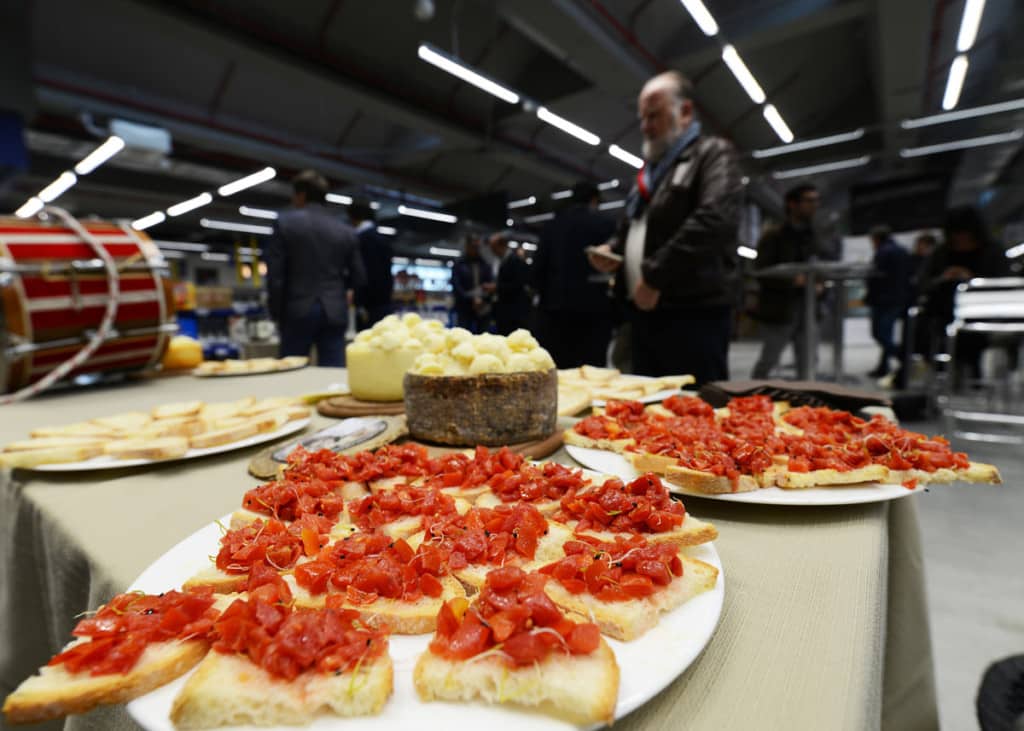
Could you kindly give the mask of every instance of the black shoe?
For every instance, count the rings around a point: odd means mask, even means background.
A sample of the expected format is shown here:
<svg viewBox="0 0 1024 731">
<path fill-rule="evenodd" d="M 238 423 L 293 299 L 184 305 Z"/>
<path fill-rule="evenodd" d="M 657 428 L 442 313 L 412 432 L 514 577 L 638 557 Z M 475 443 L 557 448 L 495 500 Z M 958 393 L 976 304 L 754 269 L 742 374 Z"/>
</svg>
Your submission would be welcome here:
<svg viewBox="0 0 1024 731">
<path fill-rule="evenodd" d="M 868 373 L 869 376 L 873 378 L 881 378 L 889 374 L 889 368 L 886 366 L 880 365 Z"/>
</svg>

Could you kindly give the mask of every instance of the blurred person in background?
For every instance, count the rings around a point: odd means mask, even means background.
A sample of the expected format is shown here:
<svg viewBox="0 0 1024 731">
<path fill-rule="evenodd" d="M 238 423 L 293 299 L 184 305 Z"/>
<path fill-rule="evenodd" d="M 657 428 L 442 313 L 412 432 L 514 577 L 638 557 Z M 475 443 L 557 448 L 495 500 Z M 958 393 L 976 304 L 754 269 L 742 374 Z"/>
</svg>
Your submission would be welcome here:
<svg viewBox="0 0 1024 731">
<path fill-rule="evenodd" d="M 480 237 L 470 233 L 465 236 L 463 255 L 454 262 L 451 279 L 453 288 L 456 325 L 477 334 L 484 331 L 491 313 L 490 297 L 485 290 L 485 285 L 492 284 L 494 278 L 491 268 L 480 256 Z"/>
<path fill-rule="evenodd" d="M 750 376 L 755 379 L 766 379 L 776 367 L 787 345 L 792 342 L 800 380 L 813 376 L 804 370 L 805 333 L 804 290 L 807 275 L 799 274 L 795 276 L 759 278 L 759 297 L 757 315 L 763 348 Z M 766 230 L 758 244 L 755 268 L 761 270 L 783 263 L 806 263 L 820 255 L 820 246 L 813 227 L 813 220 L 821 199 L 817 190 L 812 184 L 801 184 L 790 189 L 785 195 L 786 219 L 783 224 Z"/>
<path fill-rule="evenodd" d="M 355 290 L 355 302 L 357 313 L 357 328 L 361 330 L 370 327 L 393 311 L 392 300 L 393 284 L 392 264 L 393 250 L 390 238 L 378 232 L 375 223 L 375 215 L 372 207 L 368 201 L 357 199 L 349 208 L 349 217 L 358 238 L 360 251 L 366 274 L 366 284 Z"/>
<path fill-rule="evenodd" d="M 496 330 L 498 334 L 507 335 L 518 328 L 526 328 L 529 322 L 532 296 L 530 286 L 531 277 L 530 266 L 523 257 L 518 256 L 509 248 L 507 235 L 503 233 L 493 233 L 488 240 L 488 245 L 497 262 L 495 280 L 491 285 L 484 285 L 485 291 L 493 292 L 495 299 L 493 307 Z"/>
<path fill-rule="evenodd" d="M 960 283 L 976 277 L 1001 277 L 1010 275 L 1010 265 L 1003 248 L 992 237 L 979 211 L 971 206 L 952 208 L 947 214 L 944 226 L 944 239 L 927 260 L 921 282 L 924 298 L 924 310 L 930 333 L 936 342 L 941 342 L 946 326 L 953 321 L 955 290 Z M 958 337 L 956 359 L 966 370 L 969 377 L 978 377 L 980 373 L 980 357 L 989 340 L 984 333 L 961 333 Z"/>
<path fill-rule="evenodd" d="M 323 205 L 328 191 L 328 181 L 314 170 L 305 170 L 293 179 L 292 209 L 280 212 L 273 234 L 265 246 L 269 309 L 280 330 L 280 356 L 309 355 L 311 347 L 316 345 L 318 365 L 337 367 L 344 366 L 344 350 L 349 308 L 353 300 L 353 290 L 365 286 L 366 276 L 355 231 L 327 211 Z"/>
<path fill-rule="evenodd" d="M 615 285 L 629 302 L 633 371 L 642 375 L 693 374 L 698 384 L 728 378 L 728 350 L 738 273 L 736 247 L 742 189 L 735 151 L 727 141 L 704 133 L 695 115 L 691 83 L 681 73 L 670 71 L 655 76 L 644 85 L 638 99 L 645 163 L 627 200 L 626 212 L 613 239 L 590 252 L 591 265 L 603 272 L 622 271 Z"/>
<path fill-rule="evenodd" d="M 917 305 L 920 309 L 916 317 L 911 314 L 915 311 L 909 307 L 903 319 L 901 353 L 900 363 L 895 372 L 892 384 L 893 388 L 902 389 L 907 386 L 909 374 L 907 367 L 915 354 L 928 355 L 931 338 L 927 321 L 921 316 L 928 262 L 938 243 L 938 239 L 934 234 L 926 232 L 917 235 L 910 257 L 911 283 L 910 302 L 912 306 Z"/>
<path fill-rule="evenodd" d="M 612 302 L 610 297 L 608 276 L 594 271 L 587 259 L 587 249 L 605 243 L 614 232 L 615 225 L 612 219 L 598 212 L 600 197 L 598 187 L 588 180 L 575 184 L 570 205 L 560 211 L 543 228 L 534 258 L 533 275 L 540 298 L 541 317 L 538 338 L 541 344 L 552 356 L 559 368 L 577 367 L 585 364 L 602 367 L 606 365 L 612 326 Z"/>
<path fill-rule="evenodd" d="M 871 334 L 881 350 L 878 365 L 868 374 L 872 377 L 881 378 L 889 375 L 891 362 L 899 360 L 899 352 L 894 339 L 895 324 L 902 320 L 911 301 L 912 262 L 910 253 L 896 242 L 889 227 L 883 224 L 873 228 L 869 234 L 875 251 L 872 262 L 872 270 L 867 282 L 867 290 L 865 301 L 870 310 Z"/>
</svg>

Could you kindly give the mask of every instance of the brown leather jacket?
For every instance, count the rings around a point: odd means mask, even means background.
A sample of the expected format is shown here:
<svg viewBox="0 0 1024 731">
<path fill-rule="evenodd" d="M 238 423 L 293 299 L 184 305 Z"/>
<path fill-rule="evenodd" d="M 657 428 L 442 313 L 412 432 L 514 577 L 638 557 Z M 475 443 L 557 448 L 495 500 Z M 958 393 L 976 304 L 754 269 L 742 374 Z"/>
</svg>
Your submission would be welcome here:
<svg viewBox="0 0 1024 731">
<path fill-rule="evenodd" d="M 735 151 L 731 144 L 718 137 L 702 135 L 681 154 L 676 165 L 662 180 L 648 205 L 647 226 L 642 272 L 645 283 L 661 291 L 658 310 L 729 305 L 735 303 L 739 269 L 736 251 L 742 189 Z M 613 250 L 623 256 L 630 223 L 628 216 L 623 216 L 611 245 Z M 619 294 L 625 296 L 625 275 L 620 268 L 616 285 Z"/>
</svg>

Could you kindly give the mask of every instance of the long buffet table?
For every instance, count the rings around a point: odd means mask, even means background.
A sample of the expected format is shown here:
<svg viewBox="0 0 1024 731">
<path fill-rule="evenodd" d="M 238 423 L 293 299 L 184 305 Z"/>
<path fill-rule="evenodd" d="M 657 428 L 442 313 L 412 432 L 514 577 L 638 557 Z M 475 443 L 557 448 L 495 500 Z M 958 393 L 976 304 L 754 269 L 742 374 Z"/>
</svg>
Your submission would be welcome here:
<svg viewBox="0 0 1024 731">
<path fill-rule="evenodd" d="M 703 655 L 657 697 L 615 725 L 616 729 L 922 729 L 938 728 L 916 501 L 924 496 L 857 506 L 805 508 L 735 504 L 688 497 L 687 510 L 716 524 L 721 534 L 716 543 L 726 575 L 724 608 L 719 627 Z M 156 467 L 69 474 L 4 471 L 0 477 L 0 681 L 5 694 L 66 642 L 77 615 L 125 589 L 141 571 L 185 536 L 238 506 L 243 492 L 256 483 L 245 470 L 259 446 L 220 455 Z M 0 408 L 0 444 L 22 437 L 33 427 L 70 422 L 187 399 L 228 400 L 250 395 L 289 395 L 315 391 L 344 378 L 343 370 L 313 368 L 295 372 L 227 379 L 163 378 L 53 396 Z M 64 729 L 136 729 L 120 706 L 69 719 Z M 328 425 L 332 420 L 314 416 L 314 427 Z M 573 464 L 562 450 L 553 459 Z"/>
</svg>

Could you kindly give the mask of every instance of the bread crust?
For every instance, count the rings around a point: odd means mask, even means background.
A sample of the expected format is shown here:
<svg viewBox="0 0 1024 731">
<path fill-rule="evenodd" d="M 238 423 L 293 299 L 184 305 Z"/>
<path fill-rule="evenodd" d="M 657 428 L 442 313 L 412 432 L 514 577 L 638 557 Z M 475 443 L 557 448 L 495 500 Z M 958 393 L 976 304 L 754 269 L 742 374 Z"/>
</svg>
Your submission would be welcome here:
<svg viewBox="0 0 1024 731">
<path fill-rule="evenodd" d="M 565 430 L 563 437 L 563 441 L 568 444 L 580 447 L 604 450 L 619 453 L 623 453 L 627 447 L 635 443 L 634 439 L 630 438 L 617 440 L 605 439 L 596 440 L 577 433 L 573 427 Z"/>
<path fill-rule="evenodd" d="M 575 723 L 613 722 L 619 683 L 619 668 L 612 650 L 602 638 L 598 649 L 586 656 L 551 655 L 541 663 L 521 668 L 508 667 L 499 657 L 490 657 L 476 661 L 453 661 L 437 656 L 428 650 L 421 655 L 414 669 L 413 682 L 420 699 L 426 702 L 437 700 L 467 701 L 477 699 L 492 703 L 512 702 L 525 706 L 538 707 Z"/>
<path fill-rule="evenodd" d="M 8 723 L 32 723 L 89 711 L 97 706 L 127 702 L 172 681 L 194 667 L 207 654 L 208 642 L 199 640 L 177 641 L 155 643 L 146 648 L 135 667 L 126 673 L 92 676 L 87 672 L 71 674 L 61 666 L 45 667 L 40 672 L 24 681 L 5 701 L 3 711 Z"/>
</svg>

